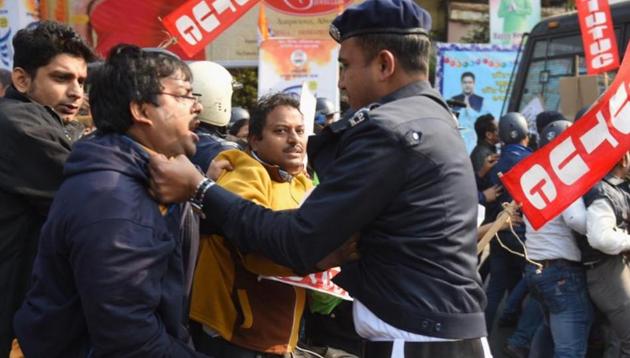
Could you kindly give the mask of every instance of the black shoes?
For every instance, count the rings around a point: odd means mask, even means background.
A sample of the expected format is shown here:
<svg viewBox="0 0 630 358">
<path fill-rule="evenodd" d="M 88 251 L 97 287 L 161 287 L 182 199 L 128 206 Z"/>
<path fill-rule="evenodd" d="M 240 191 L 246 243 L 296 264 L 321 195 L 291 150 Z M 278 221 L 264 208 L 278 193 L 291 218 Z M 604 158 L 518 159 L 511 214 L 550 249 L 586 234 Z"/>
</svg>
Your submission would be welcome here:
<svg viewBox="0 0 630 358">
<path fill-rule="evenodd" d="M 516 347 L 509 344 L 506 344 L 503 349 L 503 353 L 508 357 L 513 358 L 527 358 L 529 353 L 529 349 L 522 347 Z"/>
</svg>

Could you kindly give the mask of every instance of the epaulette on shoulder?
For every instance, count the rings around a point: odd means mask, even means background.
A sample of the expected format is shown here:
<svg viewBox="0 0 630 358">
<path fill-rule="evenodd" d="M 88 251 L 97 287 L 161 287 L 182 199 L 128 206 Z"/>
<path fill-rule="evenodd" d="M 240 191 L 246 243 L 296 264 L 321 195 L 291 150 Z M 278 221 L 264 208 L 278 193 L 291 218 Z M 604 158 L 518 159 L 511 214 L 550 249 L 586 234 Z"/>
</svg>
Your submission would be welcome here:
<svg viewBox="0 0 630 358">
<path fill-rule="evenodd" d="M 377 103 L 373 103 L 356 111 L 350 118 L 344 119 L 338 121 L 331 124 L 330 127 L 333 133 L 338 133 L 345 130 L 353 127 L 368 120 L 370 111 L 380 106 L 381 105 Z"/>
</svg>

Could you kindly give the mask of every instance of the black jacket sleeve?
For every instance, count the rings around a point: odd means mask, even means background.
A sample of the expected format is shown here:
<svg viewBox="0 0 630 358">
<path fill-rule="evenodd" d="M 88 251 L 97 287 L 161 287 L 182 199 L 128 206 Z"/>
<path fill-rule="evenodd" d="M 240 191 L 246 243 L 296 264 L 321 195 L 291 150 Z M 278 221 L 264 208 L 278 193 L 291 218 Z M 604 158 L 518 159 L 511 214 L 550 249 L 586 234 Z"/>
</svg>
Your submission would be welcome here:
<svg viewBox="0 0 630 358">
<path fill-rule="evenodd" d="M 0 120 L 0 140 L 2 148 L 0 152 L 0 184 L 3 190 L 21 195 L 26 199 L 43 214 L 47 213 L 55 193 L 61 184 L 63 177 L 63 167 L 71 149 L 70 141 L 66 138 L 60 123 L 54 123 L 55 119 L 44 107 L 32 108 L 36 105 L 25 104 L 20 106 L 15 106 L 11 113 L 5 113 Z"/>
<path fill-rule="evenodd" d="M 313 271 L 316 263 L 343 243 L 354 233 L 359 232 L 373 221 L 379 214 L 396 196 L 405 180 L 405 148 L 398 140 L 373 122 L 368 121 L 347 130 L 340 139 L 339 154 L 326 173 L 327 180 L 318 186 L 298 210 L 274 212 L 242 199 L 215 185 L 206 194 L 204 206 L 208 220 L 222 232 L 223 236 L 244 252 L 260 252 L 277 262 L 301 273 Z"/>
</svg>

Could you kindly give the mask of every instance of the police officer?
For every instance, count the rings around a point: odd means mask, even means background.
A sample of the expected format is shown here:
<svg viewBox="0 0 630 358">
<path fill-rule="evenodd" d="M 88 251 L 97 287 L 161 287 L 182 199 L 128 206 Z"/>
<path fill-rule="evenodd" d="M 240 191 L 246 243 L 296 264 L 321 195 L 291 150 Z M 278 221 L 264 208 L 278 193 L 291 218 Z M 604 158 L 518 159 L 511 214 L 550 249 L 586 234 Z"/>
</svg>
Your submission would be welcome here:
<svg viewBox="0 0 630 358">
<path fill-rule="evenodd" d="M 328 125 L 334 121 L 335 114 L 339 112 L 335 110 L 335 107 L 332 101 L 324 97 L 318 97 L 316 101 L 315 126 L 313 131 L 317 134 L 321 133 L 322 128 Z"/>
<path fill-rule="evenodd" d="M 189 198 L 203 209 L 209 224 L 213 225 L 232 243 L 245 252 L 258 251 L 301 274 L 323 268 L 316 264 L 356 233 L 360 234 L 360 260 L 345 263 L 335 281 L 354 297 L 353 314 L 356 331 L 365 339 L 363 357 L 389 357 L 403 351 L 405 357 L 484 357 L 486 331 L 483 311 L 485 297 L 476 268 L 476 223 L 477 197 L 472 167 L 455 122 L 444 101 L 428 82 L 430 15 L 412 0 L 368 0 L 346 10 L 333 21 L 329 33 L 340 45 L 339 59 L 341 66 L 339 88 L 344 91 L 355 114 L 333 123 L 309 141 L 309 155 L 322 182 L 298 210 L 283 212 L 271 212 L 230 194 L 200 175 L 182 156 L 170 160 L 156 156 L 152 158 L 153 190 L 166 202 Z"/>
<path fill-rule="evenodd" d="M 209 61 L 197 61 L 189 65 L 194 78 L 193 91 L 201 96 L 200 101 L 203 106 L 203 110 L 198 116 L 200 123 L 195 131 L 199 138 L 196 153 L 192 159 L 194 163 L 200 166 L 203 171 L 207 170 L 211 162 L 217 154 L 225 150 L 239 148 L 235 142 L 227 140 L 227 127 L 231 114 L 232 84 L 232 76 L 222 65 Z"/>
<path fill-rule="evenodd" d="M 248 127 L 246 130 L 242 131 L 243 126 L 248 126 L 250 118 L 250 114 L 248 110 L 242 107 L 232 107 L 231 115 L 228 127 L 228 131 L 230 135 L 240 138 L 247 138 L 248 132 Z"/>
<path fill-rule="evenodd" d="M 517 285 L 522 277 L 522 269 L 525 261 L 519 256 L 513 254 L 504 249 L 500 244 L 503 243 L 512 250 L 522 253 L 523 249 L 519 241 L 525 241 L 525 227 L 521 225 L 514 228 L 515 233 L 519 235 L 518 240 L 513 234 L 511 230 L 502 230 L 497 233 L 502 243 L 497 240 L 491 241 L 489 261 L 490 267 L 490 278 L 486 292 L 488 301 L 486 309 L 486 323 L 490 332 L 495 316 L 506 291 L 511 293 L 516 286 L 520 289 L 516 292 L 526 293 L 526 286 L 523 280 L 519 288 Z M 529 138 L 529 130 L 527 121 L 521 113 L 511 112 L 502 116 L 499 121 L 499 137 L 502 143 L 500 158 L 488 175 L 492 185 L 502 185 L 498 175 L 508 172 L 513 166 L 530 155 L 532 151 L 528 148 Z M 512 198 L 508 191 L 503 191 L 496 201 L 487 206 L 486 222 L 494 222 L 503 209 L 502 203 L 511 202 Z M 509 305 L 504 308 L 504 314 L 511 311 L 515 316 L 520 310 L 520 305 Z M 508 321 L 512 320 L 509 313 L 502 318 Z"/>
</svg>

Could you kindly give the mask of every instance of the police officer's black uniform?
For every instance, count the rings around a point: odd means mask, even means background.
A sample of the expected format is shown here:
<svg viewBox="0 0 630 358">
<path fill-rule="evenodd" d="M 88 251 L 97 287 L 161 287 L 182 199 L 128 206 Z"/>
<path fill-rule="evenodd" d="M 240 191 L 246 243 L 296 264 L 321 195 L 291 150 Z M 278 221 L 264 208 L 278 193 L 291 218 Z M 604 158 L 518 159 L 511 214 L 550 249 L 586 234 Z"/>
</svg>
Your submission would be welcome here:
<svg viewBox="0 0 630 358">
<path fill-rule="evenodd" d="M 440 96 L 426 80 L 410 84 L 379 100 L 375 105 L 360 110 L 353 116 L 332 124 L 319 135 L 309 140 L 309 155 L 322 182 L 298 211 L 273 212 L 241 199 L 217 186 L 211 187 L 205 194 L 204 209 L 213 226 L 219 227 L 224 237 L 244 252 L 257 251 L 301 273 L 314 271 L 316 263 L 356 233 L 360 234 L 360 260 L 343 265 L 335 281 L 382 320 L 398 329 L 425 336 L 458 340 L 454 342 L 404 344 L 408 357 L 420 357 L 429 352 L 450 356 L 483 357 L 480 338 L 486 336 L 484 313 L 485 297 L 476 268 L 476 234 L 477 194 L 472 167 L 452 114 Z M 418 6 L 407 0 L 368 0 L 358 7 L 370 11 L 388 4 L 392 6 Z M 391 352 L 391 342 L 377 343 L 367 343 L 367 352 Z"/>
</svg>

